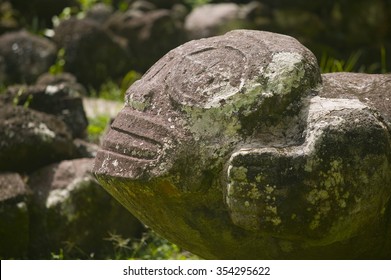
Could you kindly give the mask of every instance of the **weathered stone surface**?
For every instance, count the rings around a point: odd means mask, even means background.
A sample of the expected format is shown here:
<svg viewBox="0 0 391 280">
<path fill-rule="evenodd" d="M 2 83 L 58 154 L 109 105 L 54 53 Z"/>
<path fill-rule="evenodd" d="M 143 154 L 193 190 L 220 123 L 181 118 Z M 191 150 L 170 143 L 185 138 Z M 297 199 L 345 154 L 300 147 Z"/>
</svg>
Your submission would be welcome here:
<svg viewBox="0 0 391 280">
<path fill-rule="evenodd" d="M 107 253 L 111 246 L 110 242 L 105 242 L 104 238 L 109 238 L 111 233 L 119 234 L 125 238 L 135 237 L 139 236 L 142 230 L 142 225 L 101 187 L 91 175 L 90 171 L 94 159 L 78 159 L 70 161 L 66 161 L 48 166 L 35 172 L 30 176 L 29 185 L 34 193 L 33 208 L 31 219 L 31 257 L 43 257 L 50 256 L 50 253 L 57 252 L 61 249 L 65 250 L 67 255 L 79 258 L 87 258 L 93 256 L 98 259 L 105 252 Z"/>
<path fill-rule="evenodd" d="M 117 78 L 130 70 L 130 57 L 123 43 L 105 29 L 100 24 L 93 20 L 87 19 L 80 20 L 73 18 L 72 19 L 64 21 L 55 29 L 55 35 L 53 39 L 59 47 L 64 48 L 65 52 L 64 58 L 66 62 L 64 66 L 64 70 L 75 75 L 80 83 L 87 86 L 93 86 L 97 88 L 105 81 Z"/>
<path fill-rule="evenodd" d="M 322 75 L 323 83 L 323 89 L 320 93 L 320 96 L 330 98 L 339 98 L 358 99 L 365 104 L 379 111 L 391 128 L 391 74 L 381 75 L 374 75 L 358 73 L 333 73 Z"/>
<path fill-rule="evenodd" d="M 79 91 L 79 85 L 74 85 L 67 83 L 57 83 L 59 84 L 47 85 L 40 84 L 31 86 L 12 86 L 7 89 L 4 94 L 0 96 L 4 104 L 23 106 L 42 112 L 56 116 L 68 126 L 74 138 L 81 138 L 85 137 L 88 123 L 84 110 L 81 95 Z"/>
<path fill-rule="evenodd" d="M 2 172 L 0 174 L 0 259 L 16 258 L 17 259 L 26 257 L 27 255 L 29 239 L 29 221 L 28 206 L 29 190 L 26 184 L 18 173 Z"/>
<path fill-rule="evenodd" d="M 181 22 L 176 19 L 174 13 L 169 10 L 156 10 L 148 11 L 140 10 L 136 7 L 124 13 L 118 12 L 113 15 L 107 22 L 107 28 L 117 35 L 127 40 L 128 44 L 128 49 L 132 56 L 132 67 L 138 71 L 144 72 L 158 60 L 162 56 L 172 49 L 185 41 L 185 34 Z"/>
<path fill-rule="evenodd" d="M 0 72 L 1 82 L 8 84 L 13 83 L 33 83 L 42 73 L 46 72 L 55 61 L 57 49 L 54 43 L 44 38 L 30 34 L 25 31 L 20 31 L 16 32 L 11 32 L 0 36 Z"/>
<path fill-rule="evenodd" d="M 96 157 L 94 172 L 104 187 L 136 216 L 168 239 L 205 258 L 244 259 L 322 259 L 389 258 L 391 250 L 391 226 L 389 219 L 391 212 L 391 143 L 390 130 L 380 112 L 356 99 L 318 97 L 317 93 L 333 89 L 322 86 L 321 77 L 314 55 L 291 37 L 264 32 L 239 30 L 217 37 L 189 42 L 173 50 L 165 56 L 128 90 L 125 107 L 114 121 Z"/>
<path fill-rule="evenodd" d="M 0 170 L 13 171 L 27 171 L 36 169 L 46 164 L 73 157 L 75 152 L 70 131 L 65 123 L 53 116 L 20 106 L 5 105 L 0 107 Z"/>
</svg>

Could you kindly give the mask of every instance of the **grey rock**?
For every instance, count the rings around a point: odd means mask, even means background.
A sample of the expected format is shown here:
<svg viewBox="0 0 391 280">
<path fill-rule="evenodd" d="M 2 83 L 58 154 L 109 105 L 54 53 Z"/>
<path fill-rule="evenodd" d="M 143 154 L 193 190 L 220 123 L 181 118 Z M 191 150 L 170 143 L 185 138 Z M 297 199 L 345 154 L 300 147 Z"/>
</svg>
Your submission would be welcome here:
<svg viewBox="0 0 391 280">
<path fill-rule="evenodd" d="M 19 31 L 17 32 L 11 32 L 0 36 L 0 63 L 1 65 L 0 70 L 4 73 L 0 73 L 0 77 L 4 80 L 0 81 L 7 84 L 18 83 L 32 83 L 43 73 L 47 72 L 49 68 L 55 61 L 57 50 L 56 45 L 47 39 L 31 34 L 25 31 Z"/>
<path fill-rule="evenodd" d="M 61 160 L 73 158 L 75 154 L 75 148 L 73 144 L 70 130 L 62 121 L 53 116 L 20 106 L 5 105 L 0 108 L 0 170 L 11 171 L 30 171 L 51 163 Z"/>
<path fill-rule="evenodd" d="M 30 176 L 29 185 L 34 193 L 33 202 L 34 207 L 31 217 L 31 253 L 32 257 L 44 258 L 53 253 L 63 249 L 66 255 L 76 258 L 99 258 L 112 249 L 112 245 L 107 240 L 111 234 L 117 234 L 125 238 L 134 238 L 139 237 L 143 229 L 141 223 L 137 220 L 106 192 L 96 181 L 90 172 L 94 159 L 78 159 L 70 161 L 65 161 L 45 167 L 35 172 Z"/>
<path fill-rule="evenodd" d="M 98 145 L 87 141 L 82 139 L 74 139 L 74 141 L 73 142 L 76 149 L 77 158 L 94 158 L 99 148 L 99 146 Z"/>
<path fill-rule="evenodd" d="M 29 233 L 29 220 L 28 205 L 30 192 L 25 182 L 19 174 L 8 172 L 1 172 L 0 175 L 0 259 L 17 259 L 26 258 L 28 253 Z"/>
<path fill-rule="evenodd" d="M 125 39 L 128 43 L 128 49 L 132 56 L 132 67 L 138 71 L 144 72 L 158 60 L 162 56 L 173 48 L 185 42 L 185 33 L 181 22 L 177 19 L 172 11 L 168 10 L 159 10 L 145 11 L 137 9 L 130 9 L 125 13 L 117 12 L 106 22 L 106 27 L 115 34 Z"/>
<path fill-rule="evenodd" d="M 323 89 L 320 93 L 320 96 L 330 98 L 359 99 L 361 102 L 378 111 L 388 124 L 391 127 L 391 80 L 391 75 L 389 74 L 382 75 L 355 73 L 331 73 L 331 74 L 322 74 L 323 84 Z"/>
<path fill-rule="evenodd" d="M 94 5 L 87 11 L 86 16 L 86 18 L 89 19 L 93 20 L 100 24 L 104 24 L 113 13 L 113 7 L 112 7 L 103 3 L 99 3 Z"/>
<path fill-rule="evenodd" d="M 86 86 L 92 86 L 98 89 L 101 84 L 109 79 L 114 79 L 119 77 L 131 69 L 130 58 L 123 41 L 119 39 L 102 27 L 102 25 L 91 19 L 86 19 L 80 20 L 73 18 L 62 22 L 55 30 L 55 35 L 53 39 L 60 48 L 64 48 L 65 52 L 64 58 L 66 62 L 64 66 L 65 71 L 74 74 L 79 82 Z"/>
<path fill-rule="evenodd" d="M 250 28 L 257 29 L 261 29 L 261 26 L 256 26 L 258 21 L 262 19 L 256 17 L 263 16 L 266 20 L 265 16 L 269 14 L 268 9 L 257 0 L 245 5 L 239 5 L 234 3 L 230 3 L 208 4 L 197 7 L 192 10 L 185 20 L 185 28 L 189 39 L 197 39 L 219 35 L 221 35 L 231 30 L 243 28 L 250 29 Z"/>
<path fill-rule="evenodd" d="M 47 85 L 39 84 L 31 86 L 25 86 L 21 85 L 8 87 L 4 94 L 0 98 L 4 104 L 23 106 L 42 112 L 56 116 L 68 126 L 71 131 L 73 138 L 84 138 L 86 135 L 86 129 L 88 125 L 88 121 L 84 111 L 83 104 L 78 84 L 60 83 L 59 84 Z"/>
</svg>

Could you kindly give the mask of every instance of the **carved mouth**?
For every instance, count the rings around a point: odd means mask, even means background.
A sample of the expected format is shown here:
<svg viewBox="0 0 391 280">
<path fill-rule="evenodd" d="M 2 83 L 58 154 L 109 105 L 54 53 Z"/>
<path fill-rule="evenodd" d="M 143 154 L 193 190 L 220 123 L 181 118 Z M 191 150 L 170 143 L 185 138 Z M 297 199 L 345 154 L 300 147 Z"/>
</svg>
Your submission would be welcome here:
<svg viewBox="0 0 391 280">
<path fill-rule="evenodd" d="M 129 108 L 124 108 L 119 114 L 113 123 L 109 132 L 108 132 L 102 145 L 102 149 L 107 151 L 137 159 L 146 160 L 157 160 L 164 145 L 164 139 L 170 138 L 170 133 L 164 125 L 160 124 L 155 120 L 150 119 L 145 116 L 138 116 L 137 113 Z"/>
<path fill-rule="evenodd" d="M 118 115 L 104 139 L 101 149 L 97 153 L 93 171 L 96 174 L 107 175 L 134 179 L 142 177 L 149 169 L 154 167 L 163 154 L 166 143 L 173 139 L 172 133 L 158 120 L 144 115 L 129 108 L 125 107 Z"/>
</svg>

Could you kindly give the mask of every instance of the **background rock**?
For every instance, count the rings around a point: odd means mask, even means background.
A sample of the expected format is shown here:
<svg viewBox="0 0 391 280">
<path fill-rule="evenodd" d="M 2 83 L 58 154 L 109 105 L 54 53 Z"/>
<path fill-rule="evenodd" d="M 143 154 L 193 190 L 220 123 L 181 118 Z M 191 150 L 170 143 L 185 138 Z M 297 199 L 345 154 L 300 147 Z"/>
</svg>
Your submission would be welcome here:
<svg viewBox="0 0 391 280">
<path fill-rule="evenodd" d="M 255 1 L 245 5 L 240 5 L 233 3 L 207 4 L 194 8 L 185 20 L 185 27 L 189 39 L 197 39 L 219 35 L 221 35 L 233 29 L 256 29 L 263 30 L 267 27 L 269 12 L 267 8 L 259 2 Z"/>
<path fill-rule="evenodd" d="M 185 34 L 181 23 L 175 18 L 170 10 L 162 10 L 144 11 L 135 9 L 131 9 L 124 13 L 116 12 L 107 22 L 107 28 L 117 35 L 127 40 L 128 44 L 128 49 L 132 56 L 132 69 L 139 71 L 144 72 L 162 56 L 173 48 L 177 46 L 185 41 Z"/>
<path fill-rule="evenodd" d="M 86 86 L 92 86 L 98 89 L 101 84 L 110 79 L 116 79 L 130 70 L 130 57 L 124 45 L 116 38 L 95 21 L 86 19 L 80 20 L 73 18 L 62 22 L 55 30 L 54 40 L 60 48 L 64 48 L 65 52 L 64 58 L 66 62 L 64 66 L 65 71 L 74 74 L 79 82 Z"/>
<path fill-rule="evenodd" d="M 73 158 L 75 153 L 72 141 L 71 131 L 67 127 L 62 121 L 53 116 L 19 106 L 2 106 L 0 112 L 0 170 L 13 171 L 31 171 L 47 164 L 66 159 Z"/>
<path fill-rule="evenodd" d="M 86 130 L 88 123 L 84 110 L 81 95 L 79 91 L 79 85 L 72 86 L 72 84 L 60 83 L 61 84 L 49 85 L 17 86 L 9 87 L 0 98 L 4 100 L 3 102 L 12 106 L 27 106 L 28 108 L 56 116 L 68 126 L 72 134 L 72 138 L 84 138 L 86 135 Z"/>
<path fill-rule="evenodd" d="M 31 251 L 32 257 L 45 258 L 61 249 L 65 250 L 67 255 L 76 258 L 99 258 L 112 249 L 112 245 L 108 240 L 112 234 L 120 235 L 124 238 L 137 238 L 143 230 L 143 226 L 128 212 L 104 190 L 100 186 L 90 174 L 93 159 L 78 159 L 70 161 L 66 161 L 48 166 L 33 173 L 30 178 L 29 184 L 34 194 L 33 209 L 31 219 Z"/>
<path fill-rule="evenodd" d="M 29 235 L 29 220 L 28 205 L 30 192 L 23 178 L 18 173 L 0 172 L 0 259 L 17 259 L 26 258 L 28 253 Z"/>
<path fill-rule="evenodd" d="M 49 68 L 55 61 L 57 50 L 55 45 L 50 41 L 39 36 L 33 35 L 25 31 L 20 31 L 18 32 L 11 32 L 0 36 L 0 76 L 2 84 L 23 83 L 32 83 L 43 73 L 47 72 Z"/>
<path fill-rule="evenodd" d="M 87 11 L 86 16 L 87 19 L 93 20 L 100 24 L 104 24 L 114 12 L 113 7 L 110 6 L 103 3 L 98 3 L 93 6 Z"/>
</svg>

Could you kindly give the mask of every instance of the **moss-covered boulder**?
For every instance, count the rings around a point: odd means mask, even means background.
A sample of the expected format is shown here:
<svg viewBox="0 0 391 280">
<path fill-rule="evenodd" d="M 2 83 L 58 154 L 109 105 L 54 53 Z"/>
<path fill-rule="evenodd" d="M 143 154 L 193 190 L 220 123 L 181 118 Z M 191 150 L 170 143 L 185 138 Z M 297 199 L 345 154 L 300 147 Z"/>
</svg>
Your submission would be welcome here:
<svg viewBox="0 0 391 280">
<path fill-rule="evenodd" d="M 205 258 L 240 259 L 318 259 L 389 258 L 391 250 L 390 212 L 391 182 L 391 141 L 389 127 L 380 112 L 356 99 L 317 97 L 322 90 L 322 81 L 316 60 L 312 53 L 291 37 L 266 32 L 238 30 L 221 36 L 189 42 L 171 51 L 159 61 L 137 82 L 128 89 L 126 105 L 112 124 L 96 157 L 94 171 L 102 185 L 137 217 L 168 239 Z"/>
<path fill-rule="evenodd" d="M 112 245 L 109 239 L 115 235 L 120 236 L 124 239 L 140 237 L 143 228 L 142 224 L 106 192 L 96 181 L 90 172 L 94 160 L 85 158 L 52 164 L 34 172 L 30 177 L 28 183 L 33 193 L 30 214 L 30 258 L 47 258 L 53 253 L 59 253 L 61 249 L 68 257 L 87 259 L 85 258 L 101 258 L 111 252 Z"/>
</svg>

